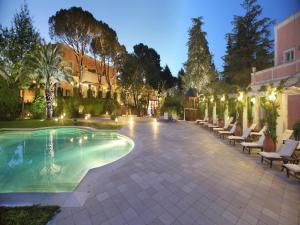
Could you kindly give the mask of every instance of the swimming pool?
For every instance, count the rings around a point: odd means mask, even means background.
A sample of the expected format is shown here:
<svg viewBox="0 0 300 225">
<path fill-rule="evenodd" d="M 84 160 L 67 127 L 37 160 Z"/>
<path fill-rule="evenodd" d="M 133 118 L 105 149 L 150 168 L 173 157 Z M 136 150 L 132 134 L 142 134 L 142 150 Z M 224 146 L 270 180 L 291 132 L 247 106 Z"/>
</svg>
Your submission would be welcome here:
<svg viewBox="0 0 300 225">
<path fill-rule="evenodd" d="M 59 128 L 43 129 L 31 131 L 6 131 L 0 132 L 0 193 L 19 192 L 66 192 L 73 191 L 85 175 L 89 169 L 105 165 L 123 157 L 131 151 L 134 145 L 132 140 L 113 131 L 94 131 L 87 129 L 71 127 L 73 128 Z"/>
</svg>

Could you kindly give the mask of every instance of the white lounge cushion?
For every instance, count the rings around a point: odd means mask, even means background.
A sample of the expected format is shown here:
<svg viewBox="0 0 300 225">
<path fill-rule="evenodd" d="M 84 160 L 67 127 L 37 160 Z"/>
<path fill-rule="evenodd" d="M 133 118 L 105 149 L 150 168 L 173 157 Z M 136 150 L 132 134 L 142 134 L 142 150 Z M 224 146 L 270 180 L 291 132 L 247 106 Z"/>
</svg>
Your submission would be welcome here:
<svg viewBox="0 0 300 225">
<path fill-rule="evenodd" d="M 258 124 L 254 123 L 249 127 L 251 130 L 254 130 L 257 125 Z"/>
<path fill-rule="evenodd" d="M 287 168 L 289 170 L 295 173 L 300 173 L 300 165 L 294 164 L 284 164 L 283 166 Z"/>
<path fill-rule="evenodd" d="M 258 132 L 251 132 L 251 134 L 249 135 L 258 136 L 263 135 L 267 128 L 266 124 L 264 127 L 263 125 L 263 128 Z"/>
<path fill-rule="evenodd" d="M 266 136 L 262 135 L 257 142 L 242 142 L 241 145 L 245 147 L 263 147 L 263 143 L 265 139 L 265 137 Z"/>
<path fill-rule="evenodd" d="M 234 132 L 226 131 L 219 131 L 219 134 L 232 134 Z"/>
<path fill-rule="evenodd" d="M 255 148 L 256 147 L 260 148 L 264 146 L 261 144 L 256 143 L 258 142 L 241 142 L 241 145 L 245 147 L 250 147 Z"/>
<path fill-rule="evenodd" d="M 222 131 L 226 129 L 219 127 L 218 127 L 217 128 L 213 128 L 214 131 Z"/>
<path fill-rule="evenodd" d="M 228 136 L 228 139 L 233 140 L 243 140 L 245 139 L 241 136 L 236 136 L 230 135 L 232 136 Z"/>
<path fill-rule="evenodd" d="M 291 135 L 292 137 L 293 131 L 293 130 L 286 129 L 283 134 L 282 136 L 282 140 L 285 141 L 288 139 L 290 139 Z"/>
<path fill-rule="evenodd" d="M 289 140 L 286 140 L 285 144 L 283 144 L 278 152 L 260 152 L 259 154 L 263 156 L 263 157 L 270 158 L 276 158 L 287 157 L 291 157 L 293 154 L 298 144 L 298 141 L 287 139 Z"/>
<path fill-rule="evenodd" d="M 241 136 L 229 136 L 228 139 L 233 140 L 244 140 L 248 138 L 250 134 L 251 130 L 251 128 L 247 128 L 243 130 L 243 135 Z"/>
<path fill-rule="evenodd" d="M 259 152 L 260 155 L 266 158 L 271 158 L 280 159 L 281 157 L 281 155 L 279 153 L 275 152 Z"/>
<path fill-rule="evenodd" d="M 294 140 L 289 139 L 285 141 L 285 145 L 284 143 L 278 152 L 281 156 L 288 156 L 288 157 L 292 156 L 299 142 Z"/>
</svg>

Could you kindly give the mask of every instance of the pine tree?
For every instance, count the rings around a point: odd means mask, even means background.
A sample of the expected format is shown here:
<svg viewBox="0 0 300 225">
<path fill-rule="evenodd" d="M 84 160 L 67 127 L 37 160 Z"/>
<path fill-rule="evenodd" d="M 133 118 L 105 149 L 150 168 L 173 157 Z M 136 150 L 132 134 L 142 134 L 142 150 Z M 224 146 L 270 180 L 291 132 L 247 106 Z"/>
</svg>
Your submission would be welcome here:
<svg viewBox="0 0 300 225">
<path fill-rule="evenodd" d="M 224 77 L 228 83 L 246 87 L 250 84 L 250 75 L 253 67 L 256 67 L 257 70 L 261 70 L 272 66 L 273 53 L 272 52 L 273 42 L 270 38 L 270 27 L 273 22 L 268 17 L 261 18 L 262 13 L 262 9 L 256 0 L 245 0 L 241 5 L 245 11 L 245 16 L 235 16 L 233 23 L 234 28 L 232 33 L 227 35 L 227 50 L 224 59 Z"/>
<path fill-rule="evenodd" d="M 40 38 L 39 34 L 34 27 L 33 23 L 27 4 L 25 4 L 21 7 L 20 12 L 15 14 L 13 20 L 11 28 L 1 28 L 0 36 L 1 36 L 0 40 L 2 51 L 3 56 L 9 60 L 13 63 L 16 63 L 24 59 L 25 55 L 36 47 L 40 42 Z"/>
<path fill-rule="evenodd" d="M 185 74 L 185 72 L 182 67 L 178 72 L 177 76 L 178 78 L 177 82 L 178 88 L 180 91 L 183 91 L 183 84 L 184 86 L 183 82 L 183 78 Z"/>
<path fill-rule="evenodd" d="M 215 70 L 212 61 L 212 56 L 210 52 L 208 47 L 208 43 L 206 39 L 206 32 L 202 31 L 202 24 L 203 26 L 202 18 L 198 17 L 198 18 L 192 18 L 193 24 L 189 31 L 189 39 L 187 44 L 188 46 L 188 58 L 185 64 L 186 73 L 183 79 L 185 91 L 191 88 L 195 89 L 199 93 L 205 89 L 210 82 L 214 77 Z"/>
</svg>

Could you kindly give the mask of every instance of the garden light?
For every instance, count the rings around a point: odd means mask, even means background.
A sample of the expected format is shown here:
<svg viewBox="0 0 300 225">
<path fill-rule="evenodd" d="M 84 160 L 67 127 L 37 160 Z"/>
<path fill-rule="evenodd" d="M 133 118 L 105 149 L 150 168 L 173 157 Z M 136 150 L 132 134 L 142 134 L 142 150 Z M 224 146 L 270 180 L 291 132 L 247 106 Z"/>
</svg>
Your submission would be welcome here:
<svg viewBox="0 0 300 225">
<path fill-rule="evenodd" d="M 250 99 L 251 103 L 255 104 L 256 102 L 256 101 L 255 97 L 253 97 Z"/>
<path fill-rule="evenodd" d="M 70 138 L 70 142 L 73 142 L 74 139 L 72 138 Z"/>
<path fill-rule="evenodd" d="M 115 118 L 115 122 L 118 123 L 118 118 Z"/>
<path fill-rule="evenodd" d="M 268 97 L 268 100 L 273 101 L 277 100 L 276 99 L 276 89 L 273 89 L 271 93 Z"/>
<path fill-rule="evenodd" d="M 244 93 L 242 92 L 240 92 L 238 97 L 237 100 L 239 101 L 243 101 Z"/>
<path fill-rule="evenodd" d="M 89 138 L 86 136 L 84 136 L 84 140 L 87 140 Z"/>
<path fill-rule="evenodd" d="M 57 122 L 58 120 L 58 118 L 53 119 Z"/>
<path fill-rule="evenodd" d="M 210 102 L 213 102 L 214 101 L 214 97 L 212 96 L 210 100 Z"/>
<path fill-rule="evenodd" d="M 224 103 L 225 99 L 225 95 L 224 94 L 221 98 L 221 102 L 222 100 Z"/>
<path fill-rule="evenodd" d="M 61 114 L 60 119 L 63 120 L 64 118 L 63 114 L 62 116 Z"/>
<path fill-rule="evenodd" d="M 79 139 L 79 144 L 83 143 L 82 142 L 82 138 Z"/>
</svg>

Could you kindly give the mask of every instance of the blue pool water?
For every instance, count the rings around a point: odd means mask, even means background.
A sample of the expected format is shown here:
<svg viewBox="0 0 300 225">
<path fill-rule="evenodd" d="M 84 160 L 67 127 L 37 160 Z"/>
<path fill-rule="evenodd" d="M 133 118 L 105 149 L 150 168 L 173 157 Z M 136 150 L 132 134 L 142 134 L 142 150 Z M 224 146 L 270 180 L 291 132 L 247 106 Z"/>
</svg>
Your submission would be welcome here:
<svg viewBox="0 0 300 225">
<path fill-rule="evenodd" d="M 54 129 L 44 129 L 32 131 L 6 131 L 0 132 L 0 193 L 19 192 L 64 192 L 73 191 L 85 175 L 89 169 L 104 165 L 114 161 L 128 154 L 132 150 L 134 143 L 128 138 L 120 135 L 116 132 L 100 131 L 95 132 L 87 129 L 77 128 L 56 128 Z"/>
</svg>

